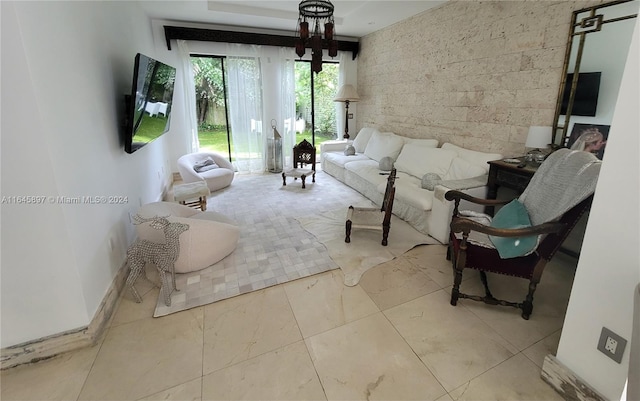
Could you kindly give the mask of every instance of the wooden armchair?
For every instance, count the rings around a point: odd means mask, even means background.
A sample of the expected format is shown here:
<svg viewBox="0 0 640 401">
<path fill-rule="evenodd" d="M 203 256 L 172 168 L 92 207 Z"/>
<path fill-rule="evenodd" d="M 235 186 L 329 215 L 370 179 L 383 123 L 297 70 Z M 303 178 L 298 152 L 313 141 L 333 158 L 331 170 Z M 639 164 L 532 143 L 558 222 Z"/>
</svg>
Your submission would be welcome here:
<svg viewBox="0 0 640 401">
<path fill-rule="evenodd" d="M 349 206 L 348 212 L 345 225 L 346 234 L 345 239 L 345 243 L 350 243 L 351 228 L 377 230 L 382 231 L 383 235 L 381 244 L 387 247 L 393 205 L 395 194 L 395 188 L 396 170 L 394 167 L 389 174 L 387 181 L 386 189 L 381 208 L 371 207 L 359 207 Z"/>
<path fill-rule="evenodd" d="M 540 167 L 519 199 L 530 215 L 531 225 L 523 228 L 514 228 L 496 227 L 491 225 L 498 217 L 498 213 L 492 221 L 490 217 L 469 214 L 465 215 L 458 209 L 460 200 L 487 206 L 503 205 L 511 201 L 490 200 L 475 198 L 458 191 L 450 191 L 445 194 L 446 199 L 455 202 L 450 234 L 449 253 L 454 268 L 454 280 L 450 303 L 455 306 L 459 298 L 465 298 L 493 305 L 511 306 L 521 309 L 523 319 L 529 319 L 533 309 L 533 296 L 547 263 L 551 260 L 582 215 L 590 208 L 601 163 L 594 156 L 587 153 L 562 149 L 553 153 Z M 512 276 L 529 280 L 528 292 L 523 302 L 514 302 L 495 298 L 489 288 L 486 272 Z M 528 238 L 535 238 L 532 249 L 519 256 L 504 258 L 496 247 L 497 241 L 504 238 L 514 238 L 513 244 L 517 244 Z M 479 271 L 485 290 L 484 296 L 463 294 L 460 290 L 463 271 L 466 267 Z"/>
</svg>

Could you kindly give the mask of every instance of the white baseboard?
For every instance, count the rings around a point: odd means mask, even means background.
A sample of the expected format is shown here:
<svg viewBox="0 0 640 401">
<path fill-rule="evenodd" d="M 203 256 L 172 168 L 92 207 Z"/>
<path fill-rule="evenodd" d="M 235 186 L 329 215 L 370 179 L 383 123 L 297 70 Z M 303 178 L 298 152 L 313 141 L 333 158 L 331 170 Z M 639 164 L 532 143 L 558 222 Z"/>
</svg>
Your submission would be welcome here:
<svg viewBox="0 0 640 401">
<path fill-rule="evenodd" d="M 607 401 L 607 398 L 600 394 L 587 383 L 576 375 L 568 368 L 559 361 L 552 355 L 546 355 L 542 369 L 541 378 L 553 388 L 567 401 Z"/>
<path fill-rule="evenodd" d="M 8 369 L 19 365 L 51 358 L 62 353 L 90 346 L 95 345 L 105 332 L 114 313 L 120 295 L 124 287 L 127 274 L 126 263 L 119 270 L 92 320 L 89 325 L 73 330 L 67 331 L 9 347 L 0 350 L 0 370 Z"/>
</svg>

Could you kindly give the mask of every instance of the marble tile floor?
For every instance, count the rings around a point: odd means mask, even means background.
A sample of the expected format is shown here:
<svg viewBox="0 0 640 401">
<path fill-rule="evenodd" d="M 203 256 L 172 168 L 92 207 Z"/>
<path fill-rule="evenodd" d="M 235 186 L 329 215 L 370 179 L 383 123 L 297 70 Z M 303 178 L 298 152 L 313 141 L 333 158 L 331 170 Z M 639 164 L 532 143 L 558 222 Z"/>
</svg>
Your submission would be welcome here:
<svg viewBox="0 0 640 401">
<path fill-rule="evenodd" d="M 540 377 L 543 358 L 556 352 L 577 261 L 561 253 L 550 262 L 535 295 L 533 314 L 528 322 L 521 318 L 518 310 L 461 300 L 455 308 L 448 303 L 453 275 L 442 245 L 425 245 L 368 271 L 356 287 L 344 287 L 341 270 L 331 270 L 159 318 L 152 318 L 158 289 L 149 286 L 139 289 L 146 292 L 142 305 L 134 303 L 127 293 L 122 296 L 110 326 L 97 345 L 37 363 L 1 371 L 1 400 L 406 400 L 562 400 Z M 528 284 L 522 280 L 489 276 L 495 295 L 522 297 Z M 463 291 L 481 290 L 478 276 L 472 272 L 465 275 Z"/>
</svg>

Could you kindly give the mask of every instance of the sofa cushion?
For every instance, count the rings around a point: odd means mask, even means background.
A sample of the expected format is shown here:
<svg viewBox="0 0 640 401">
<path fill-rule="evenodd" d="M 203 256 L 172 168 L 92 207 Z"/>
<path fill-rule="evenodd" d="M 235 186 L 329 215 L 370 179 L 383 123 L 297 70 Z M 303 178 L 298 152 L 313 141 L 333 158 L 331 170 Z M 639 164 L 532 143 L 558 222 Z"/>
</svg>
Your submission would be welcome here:
<svg viewBox="0 0 640 401">
<path fill-rule="evenodd" d="M 452 161 L 456 156 L 455 152 L 438 148 L 434 148 L 422 146 L 412 146 L 408 144 L 402 148 L 402 149 L 395 163 L 395 166 L 397 170 L 411 175 L 421 180 L 425 173 L 434 173 L 444 177 L 447 173 L 450 167 Z"/>
<path fill-rule="evenodd" d="M 388 156 L 395 160 L 400 152 L 404 144 L 403 138 L 392 133 L 381 133 L 376 131 L 371 136 L 363 153 L 370 158 L 378 162 L 384 157 Z"/>
<path fill-rule="evenodd" d="M 395 199 L 411 206 L 421 211 L 429 211 L 432 209 L 433 201 L 433 192 L 421 188 L 421 179 L 415 177 L 406 173 L 398 172 L 396 177 L 398 178 L 395 182 L 396 190 L 395 195 Z M 378 191 L 384 192 L 385 186 L 378 184 Z"/>
<path fill-rule="evenodd" d="M 445 180 L 458 180 L 477 177 L 479 176 L 486 175 L 487 171 L 483 168 L 464 159 L 460 157 L 455 157 L 452 162 L 448 172 L 444 177 Z"/>
<path fill-rule="evenodd" d="M 444 143 L 441 148 L 453 151 L 458 154 L 457 156 L 471 163 L 484 169 L 486 175 L 489 170 L 489 165 L 486 163 L 489 161 L 502 159 L 502 155 L 498 153 L 488 153 L 466 149 L 450 143 Z"/>
<path fill-rule="evenodd" d="M 438 146 L 438 140 L 436 139 L 421 139 L 405 138 L 405 145 L 418 146 L 424 146 L 433 148 L 437 148 Z"/>
<path fill-rule="evenodd" d="M 371 160 L 363 154 L 350 155 L 346 155 L 342 152 L 327 152 L 322 155 L 324 161 L 332 163 L 341 167 L 344 167 L 346 163 L 361 160 Z"/>
<path fill-rule="evenodd" d="M 377 129 L 368 127 L 363 127 L 358 133 L 355 137 L 353 141 L 353 145 L 357 153 L 364 153 L 365 149 L 373 133 L 378 131 Z"/>
</svg>

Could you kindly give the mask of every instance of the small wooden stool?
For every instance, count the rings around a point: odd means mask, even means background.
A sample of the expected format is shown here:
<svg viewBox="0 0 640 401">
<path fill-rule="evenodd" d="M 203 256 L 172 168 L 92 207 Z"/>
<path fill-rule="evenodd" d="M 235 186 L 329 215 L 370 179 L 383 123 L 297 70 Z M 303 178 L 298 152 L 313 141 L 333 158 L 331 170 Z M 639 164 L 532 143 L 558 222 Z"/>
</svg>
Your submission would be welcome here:
<svg viewBox="0 0 640 401">
<path fill-rule="evenodd" d="M 199 208 L 203 211 L 206 211 L 207 203 L 207 198 L 210 194 L 210 191 L 205 181 L 200 181 L 196 182 L 183 184 L 174 185 L 174 199 L 181 204 L 191 207 Z"/>
</svg>

